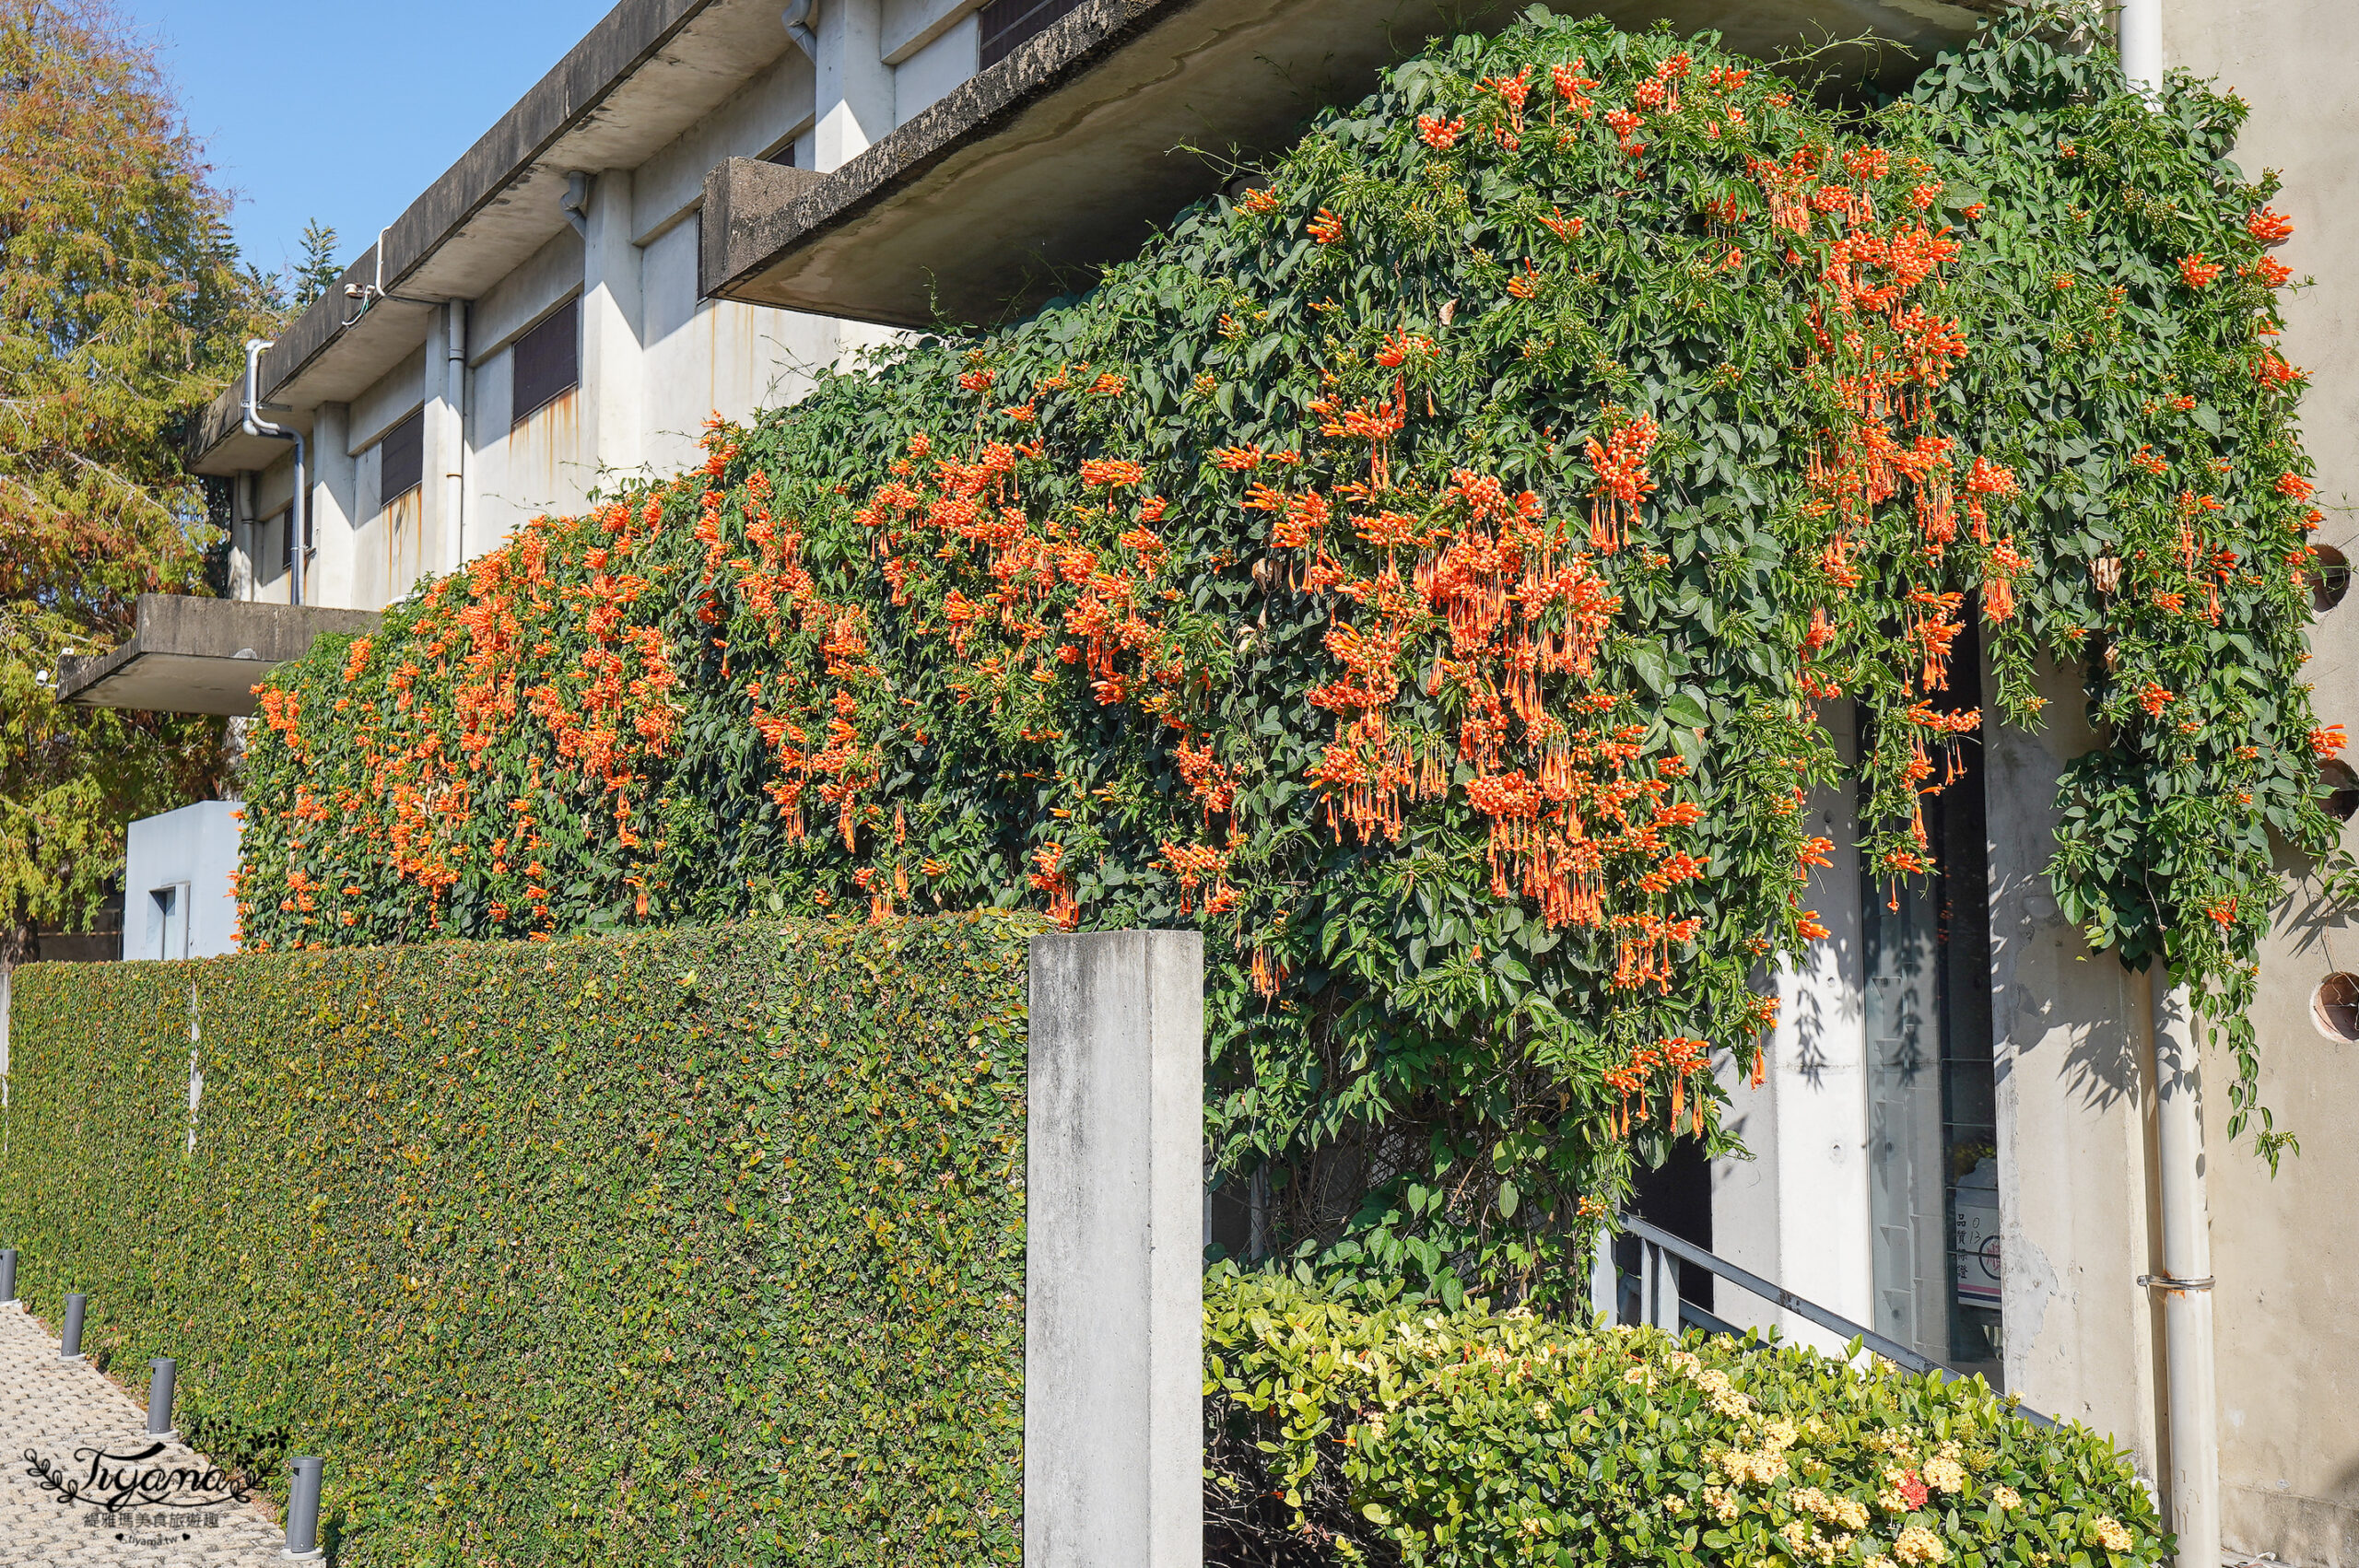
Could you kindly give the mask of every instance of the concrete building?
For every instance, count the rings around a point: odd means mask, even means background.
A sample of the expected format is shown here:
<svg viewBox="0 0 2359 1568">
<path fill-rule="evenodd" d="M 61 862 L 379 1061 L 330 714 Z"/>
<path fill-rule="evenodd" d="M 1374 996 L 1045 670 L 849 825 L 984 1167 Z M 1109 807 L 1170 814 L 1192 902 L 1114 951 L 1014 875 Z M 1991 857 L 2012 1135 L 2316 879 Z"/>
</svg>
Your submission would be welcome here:
<svg viewBox="0 0 2359 1568">
<path fill-rule="evenodd" d="M 216 401 L 192 442 L 196 468 L 235 480 L 234 623 L 164 624 L 65 682 L 78 699 L 236 712 L 255 671 L 492 546 L 537 512 L 575 509 L 602 484 L 689 463 L 702 421 L 793 400 L 817 373 L 901 328 L 1006 319 L 1077 283 L 1226 176 L 1225 161 L 1281 147 L 1317 103 L 1356 98 L 1397 47 L 1509 10 L 1415 0 L 624 0 L 407 210 L 258 364 L 259 415 L 304 437 L 309 541 L 298 553 L 292 443 L 251 433 L 238 388 Z M 2036 1408 L 2117 1433 L 2177 1507 L 2216 1424 L 2223 1536 L 2231 1548 L 2323 1568 L 2359 1562 L 2359 1240 L 2328 1222 L 2359 1181 L 2346 1073 L 2359 1023 L 2358 936 L 2294 882 L 2268 957 L 2258 1012 L 2268 1101 L 2309 1135 L 2278 1176 L 2225 1140 L 2219 1095 L 2203 1108 L 2211 1281 L 2168 1275 L 2160 1193 L 2174 1127 L 2154 1088 L 2157 1005 L 2146 981 L 2083 945 L 2045 889 L 2057 769 L 2086 743 L 2060 700 L 2044 735 L 1995 734 L 1977 778 L 1942 798 L 1941 881 L 1893 909 L 1839 866 L 1815 892 L 1834 934 L 1808 971 L 1790 975 L 1768 1082 L 1734 1094 L 1754 1161 L 1663 1174 L 1645 1192 L 1651 1215 L 1731 1259 L 1949 1364 L 1981 1371 Z M 2359 246 L 2359 99 L 2346 87 L 2359 36 L 2337 0 L 2129 0 L 2137 59 L 2217 76 L 2252 101 L 2245 167 L 2280 167 L 2301 228 L 2283 258 L 2325 281 L 2292 299 L 2286 352 L 2314 370 L 2307 424 L 2329 520 L 2319 543 L 2349 551 L 2359 469 L 2359 313 L 2340 260 Z M 1916 50 L 1875 54 L 1876 69 L 1903 76 L 2003 0 L 1606 0 L 1595 6 L 1625 26 L 1716 27 L 1741 51 L 1871 31 Z M 2320 621 L 2313 666 L 2323 721 L 2359 727 L 2359 642 L 2344 611 Z M 2198 1294 L 2217 1390 L 2171 1368 Z M 1720 1289 L 1714 1309 L 1738 1322 L 1778 1320 Z M 1830 795 L 1813 807 L 1844 843 L 1852 805 Z"/>
</svg>

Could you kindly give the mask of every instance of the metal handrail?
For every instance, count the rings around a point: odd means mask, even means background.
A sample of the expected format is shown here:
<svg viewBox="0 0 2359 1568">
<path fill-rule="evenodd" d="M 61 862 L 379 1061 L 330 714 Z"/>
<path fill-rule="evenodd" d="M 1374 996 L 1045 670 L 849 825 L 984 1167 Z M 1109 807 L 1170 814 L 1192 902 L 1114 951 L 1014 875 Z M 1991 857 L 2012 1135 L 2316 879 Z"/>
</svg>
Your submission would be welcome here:
<svg viewBox="0 0 2359 1568">
<path fill-rule="evenodd" d="M 1644 1220 L 1625 1213 L 1620 1216 L 1620 1226 L 1647 1245 L 1702 1269 L 1828 1330 L 1854 1340 L 1879 1355 L 1912 1372 L 1936 1374 L 1950 1381 L 1966 1381 L 1967 1376 L 1864 1326 L 1852 1321 L 1717 1256 Z M 1678 1303 L 1679 1316 L 1708 1332 L 1735 1332 L 1733 1327 L 1683 1300 Z M 2018 1402 L 2014 1410 L 2039 1429 L 2055 1429 L 2059 1423 L 2049 1417 Z"/>
</svg>

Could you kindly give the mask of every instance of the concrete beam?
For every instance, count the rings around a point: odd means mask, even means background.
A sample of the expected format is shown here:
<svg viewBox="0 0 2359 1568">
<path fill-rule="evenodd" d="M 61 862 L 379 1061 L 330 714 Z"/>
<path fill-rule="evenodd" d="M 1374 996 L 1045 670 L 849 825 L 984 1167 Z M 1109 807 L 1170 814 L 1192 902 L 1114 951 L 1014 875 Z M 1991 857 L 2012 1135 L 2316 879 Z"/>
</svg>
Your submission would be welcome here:
<svg viewBox="0 0 2359 1568">
<path fill-rule="evenodd" d="M 320 634 L 372 631 L 381 620 L 378 613 L 152 593 L 138 597 L 135 636 L 103 657 L 61 659 L 57 680 L 58 700 L 77 706 L 236 716 L 252 715 L 259 706 L 250 688 L 279 664 L 304 655 Z"/>
<path fill-rule="evenodd" d="M 1024 1550 L 1025 1568 L 1200 1568 L 1202 1558 L 1203 938 L 1196 931 L 1128 931 L 1035 937 L 1030 944 Z"/>
<path fill-rule="evenodd" d="M 705 252 L 699 275 L 704 295 L 908 327 L 992 322 L 1022 314 L 1058 293 L 1086 286 L 1104 264 L 1132 253 L 1181 208 L 1220 188 L 1238 162 L 1255 163 L 1287 146 L 1320 105 L 1353 102 L 1374 87 L 1379 71 L 1438 34 L 1500 26 L 1518 7 L 1503 0 L 1086 0 L 1074 10 L 805 191 L 757 184 L 734 161 L 709 176 L 708 201 L 725 199 L 733 213 L 730 249 Z M 1996 0 L 1621 0 L 1594 7 L 1634 30 L 1665 19 L 1681 29 L 1721 29 L 1730 48 L 1766 56 L 1795 45 L 1872 34 L 1917 51 L 1851 52 L 1816 63 L 1830 69 L 1880 70 L 1897 86 L 1938 49 L 1965 37 Z"/>
</svg>

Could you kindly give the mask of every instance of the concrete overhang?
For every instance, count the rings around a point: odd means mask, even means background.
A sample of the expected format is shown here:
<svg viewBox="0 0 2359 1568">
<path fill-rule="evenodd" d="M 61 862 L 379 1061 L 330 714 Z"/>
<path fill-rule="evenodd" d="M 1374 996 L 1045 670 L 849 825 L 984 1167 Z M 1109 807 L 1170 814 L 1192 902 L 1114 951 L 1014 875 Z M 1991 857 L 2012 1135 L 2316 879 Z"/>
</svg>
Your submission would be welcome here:
<svg viewBox="0 0 2359 1568">
<path fill-rule="evenodd" d="M 383 232 L 382 285 L 389 294 L 353 323 L 345 287 L 378 282 L 377 247 L 364 253 L 262 357 L 259 378 L 264 398 L 305 414 L 321 403 L 348 402 L 368 389 L 423 343 L 432 306 L 448 299 L 475 299 L 567 227 L 559 204 L 569 171 L 635 168 L 695 124 L 793 47 L 780 19 L 778 0 L 623 0 Z M 186 451 L 193 472 L 217 475 L 266 467 L 288 450 L 287 443 L 242 435 L 242 387 L 233 384 L 199 415 Z"/>
<path fill-rule="evenodd" d="M 251 688 L 280 664 L 304 655 L 320 634 L 372 631 L 381 618 L 376 612 L 202 598 L 184 595 L 142 594 L 137 601 L 135 635 L 116 650 L 97 657 L 60 659 L 57 678 L 58 699 L 76 706 L 232 716 L 252 715 L 259 705 Z"/>
<path fill-rule="evenodd" d="M 997 323 L 1090 281 L 1099 267 L 1135 252 L 1156 228 L 1251 164 L 1284 148 L 1320 105 L 1354 102 L 1375 86 L 1378 72 L 1438 34 L 1500 24 L 1520 6 L 1427 0 L 1089 0 L 836 171 L 822 175 L 732 158 L 707 176 L 699 284 L 709 296 L 914 328 Z M 1897 85 L 1969 31 L 2005 0 L 1610 0 L 1592 8 L 1631 30 L 1665 19 L 1684 32 L 1719 29 L 1728 47 L 1764 58 L 1835 41 L 1872 39 L 1821 53 L 1812 66 Z"/>
</svg>

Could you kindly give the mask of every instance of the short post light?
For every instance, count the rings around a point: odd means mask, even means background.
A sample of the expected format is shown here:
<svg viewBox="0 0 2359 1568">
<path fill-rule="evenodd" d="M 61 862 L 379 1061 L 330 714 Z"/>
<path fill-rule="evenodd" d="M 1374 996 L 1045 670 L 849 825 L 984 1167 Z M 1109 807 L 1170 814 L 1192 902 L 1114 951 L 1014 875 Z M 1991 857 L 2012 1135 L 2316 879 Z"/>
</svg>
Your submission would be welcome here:
<svg viewBox="0 0 2359 1568">
<path fill-rule="evenodd" d="M 147 1432 L 149 1435 L 169 1437 L 174 1434 L 173 1413 L 176 1376 L 176 1362 L 169 1357 L 151 1357 L 151 1386 L 147 1410 Z"/>
<path fill-rule="evenodd" d="M 69 1293 L 65 1298 L 65 1313 L 60 1355 L 61 1361 L 73 1362 L 82 1360 L 81 1345 L 88 1296 L 82 1293 Z"/>
<path fill-rule="evenodd" d="M 292 1477 L 288 1512 L 287 1540 L 283 1557 L 290 1561 L 315 1562 L 324 1559 L 316 1543 L 324 1460 L 316 1457 L 296 1457 L 290 1462 Z"/>
<path fill-rule="evenodd" d="M 0 1307 L 18 1305 L 16 1284 L 18 1254 L 16 1248 L 0 1248 Z"/>
</svg>

